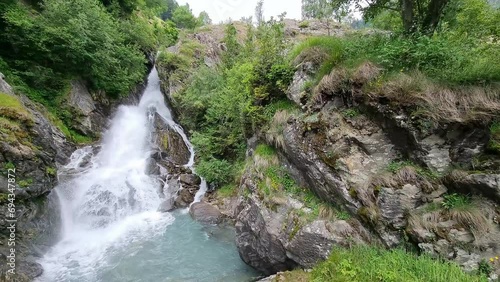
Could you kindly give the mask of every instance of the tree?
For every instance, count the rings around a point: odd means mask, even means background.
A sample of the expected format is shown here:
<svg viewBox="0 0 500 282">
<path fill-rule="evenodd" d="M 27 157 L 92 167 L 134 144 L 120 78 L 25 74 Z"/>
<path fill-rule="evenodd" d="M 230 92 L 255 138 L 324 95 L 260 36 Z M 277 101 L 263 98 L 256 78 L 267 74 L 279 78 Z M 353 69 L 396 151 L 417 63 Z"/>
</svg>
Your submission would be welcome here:
<svg viewBox="0 0 500 282">
<path fill-rule="evenodd" d="M 198 17 L 198 22 L 199 20 L 200 25 L 208 25 L 212 24 L 212 21 L 209 15 L 206 11 L 201 11 Z"/>
<path fill-rule="evenodd" d="M 362 6 L 366 2 L 363 0 L 333 0 L 336 2 L 340 2 L 346 4 L 353 4 L 362 11 L 365 20 L 371 20 L 379 14 L 384 11 L 390 10 L 398 12 L 400 15 L 405 33 L 409 34 L 417 32 L 421 32 L 429 34 L 434 32 L 438 25 L 443 15 L 444 10 L 448 3 L 457 0 L 371 0 L 367 6 Z"/>
<path fill-rule="evenodd" d="M 258 25 L 261 25 L 264 21 L 264 15 L 263 4 L 263 0 L 259 0 L 255 9 L 255 14 L 256 20 Z"/>
<path fill-rule="evenodd" d="M 167 8 L 166 6 L 166 11 L 161 14 L 162 21 L 163 20 L 171 20 L 173 15 L 173 12 L 179 7 L 178 3 L 174 0 L 167 0 L 165 1 Z"/>
<path fill-rule="evenodd" d="M 192 13 L 192 12 L 188 4 L 185 5 L 177 7 L 173 13 L 172 17 L 172 21 L 180 28 L 184 28 L 191 29 L 195 28 L 198 24 L 197 20 Z"/>
</svg>

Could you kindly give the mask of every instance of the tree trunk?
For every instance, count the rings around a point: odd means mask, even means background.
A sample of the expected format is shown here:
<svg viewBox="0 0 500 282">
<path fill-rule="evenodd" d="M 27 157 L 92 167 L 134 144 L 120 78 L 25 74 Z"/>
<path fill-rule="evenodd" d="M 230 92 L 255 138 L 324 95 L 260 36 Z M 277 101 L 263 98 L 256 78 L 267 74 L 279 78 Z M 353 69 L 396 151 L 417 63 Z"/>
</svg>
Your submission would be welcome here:
<svg viewBox="0 0 500 282">
<path fill-rule="evenodd" d="M 401 15 L 404 29 L 406 33 L 412 33 L 414 30 L 414 23 L 415 25 L 414 18 L 414 0 L 400 0 L 401 8 Z"/>
<path fill-rule="evenodd" d="M 432 0 L 429 4 L 427 12 L 422 23 L 422 28 L 425 33 L 433 33 L 434 31 L 437 27 L 442 15 L 443 11 L 447 4 L 448 4 L 449 0 Z"/>
</svg>

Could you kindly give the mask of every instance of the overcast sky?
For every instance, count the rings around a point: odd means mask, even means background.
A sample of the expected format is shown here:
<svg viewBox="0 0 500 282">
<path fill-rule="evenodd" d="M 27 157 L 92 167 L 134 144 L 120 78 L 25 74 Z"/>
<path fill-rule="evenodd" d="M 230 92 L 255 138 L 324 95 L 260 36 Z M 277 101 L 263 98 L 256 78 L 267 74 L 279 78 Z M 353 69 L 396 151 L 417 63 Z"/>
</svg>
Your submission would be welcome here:
<svg viewBox="0 0 500 282">
<path fill-rule="evenodd" d="M 255 12 L 255 7 L 258 1 L 259 0 L 178 0 L 178 4 L 183 4 L 188 3 L 196 16 L 202 11 L 206 11 L 214 23 L 219 23 L 228 19 L 238 20 L 242 17 L 254 16 Z M 301 0 L 264 0 L 264 14 L 266 19 L 268 19 L 272 16 L 277 16 L 284 12 L 287 12 L 287 18 L 292 18 L 301 19 Z"/>
</svg>

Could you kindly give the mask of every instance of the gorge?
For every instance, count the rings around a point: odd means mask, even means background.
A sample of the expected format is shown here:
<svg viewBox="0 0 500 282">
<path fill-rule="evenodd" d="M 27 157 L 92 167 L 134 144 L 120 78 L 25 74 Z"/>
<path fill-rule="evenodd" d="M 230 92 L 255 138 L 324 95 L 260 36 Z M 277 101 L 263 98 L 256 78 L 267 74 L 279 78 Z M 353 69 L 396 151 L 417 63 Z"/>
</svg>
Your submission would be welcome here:
<svg viewBox="0 0 500 282">
<path fill-rule="evenodd" d="M 427 8 L 414 10 L 412 28 L 391 0 L 387 3 L 393 11 L 380 12 L 375 4 L 362 8 L 365 19 L 321 17 L 317 0 L 302 0 L 304 19 L 263 18 L 263 1 L 256 6 L 256 17 L 213 24 L 206 12 L 194 17 L 191 8 L 171 0 L 129 0 L 123 1 L 9 0 L 0 2 L 0 260 L 0 281 L 74 282 L 153 281 L 289 281 L 293 282 L 388 281 L 498 281 L 500 270 L 500 67 L 499 7 L 487 0 L 413 1 L 425 6 L 440 2 L 439 11 L 430 9 L 430 17 L 440 22 L 424 23 Z M 345 5 L 356 1 L 325 1 Z"/>
</svg>

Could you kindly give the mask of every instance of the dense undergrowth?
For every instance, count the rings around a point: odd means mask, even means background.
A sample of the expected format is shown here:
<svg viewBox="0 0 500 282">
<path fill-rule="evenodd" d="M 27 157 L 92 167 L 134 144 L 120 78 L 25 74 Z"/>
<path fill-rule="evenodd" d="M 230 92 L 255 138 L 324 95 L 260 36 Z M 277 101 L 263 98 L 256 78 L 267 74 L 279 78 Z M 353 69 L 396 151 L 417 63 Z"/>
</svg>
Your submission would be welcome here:
<svg viewBox="0 0 500 282">
<path fill-rule="evenodd" d="M 74 80 L 83 81 L 93 93 L 98 93 L 105 99 L 114 99 L 127 96 L 133 87 L 144 80 L 147 69 L 147 57 L 153 55 L 160 46 L 168 46 L 176 42 L 179 32 L 178 27 L 193 28 L 202 24 L 200 20 L 193 16 L 188 6 L 180 6 L 173 0 L 129 0 L 125 1 L 91 0 L 36 0 L 28 1 L 9 0 L 0 2 L 0 70 L 16 92 L 25 94 L 33 101 L 40 103 L 47 109 L 50 120 L 54 123 L 70 138 L 77 142 L 89 142 L 94 136 L 85 136 L 73 127 L 74 118 L 72 110 L 66 105 L 65 99 L 70 90 L 70 82 Z"/>
</svg>

